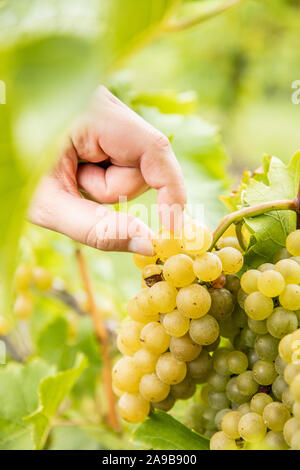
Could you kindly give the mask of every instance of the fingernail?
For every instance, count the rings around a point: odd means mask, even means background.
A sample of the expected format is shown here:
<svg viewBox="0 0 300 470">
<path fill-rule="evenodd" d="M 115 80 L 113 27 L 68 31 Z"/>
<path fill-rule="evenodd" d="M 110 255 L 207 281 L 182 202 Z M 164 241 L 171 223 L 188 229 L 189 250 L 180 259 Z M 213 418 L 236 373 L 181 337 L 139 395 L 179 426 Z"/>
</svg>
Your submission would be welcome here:
<svg viewBox="0 0 300 470">
<path fill-rule="evenodd" d="M 129 241 L 128 246 L 128 251 L 135 253 L 141 254 L 147 256 L 152 256 L 154 255 L 154 251 L 152 242 L 150 239 L 138 238 L 134 238 Z"/>
</svg>

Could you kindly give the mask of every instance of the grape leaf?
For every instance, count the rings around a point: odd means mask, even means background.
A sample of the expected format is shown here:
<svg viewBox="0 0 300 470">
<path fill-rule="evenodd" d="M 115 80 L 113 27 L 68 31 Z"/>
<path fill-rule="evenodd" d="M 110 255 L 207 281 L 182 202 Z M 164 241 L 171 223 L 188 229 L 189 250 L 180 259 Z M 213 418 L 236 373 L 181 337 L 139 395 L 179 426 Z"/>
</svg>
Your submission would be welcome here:
<svg viewBox="0 0 300 470">
<path fill-rule="evenodd" d="M 157 450 L 209 450 L 209 440 L 197 434 L 166 413 L 161 411 L 156 411 L 149 416 L 135 431 L 133 437 L 135 442 L 143 445 L 147 448 L 153 448 Z"/>
<path fill-rule="evenodd" d="M 74 367 L 65 371 L 58 373 L 54 376 L 44 378 L 40 383 L 39 388 L 39 396 L 40 404 L 36 411 L 25 417 L 24 420 L 33 425 L 33 436 L 34 444 L 36 449 L 42 449 L 46 441 L 51 425 L 51 420 L 55 415 L 61 403 L 70 392 L 75 383 L 87 365 L 87 359 L 82 355 L 78 355 Z"/>
</svg>

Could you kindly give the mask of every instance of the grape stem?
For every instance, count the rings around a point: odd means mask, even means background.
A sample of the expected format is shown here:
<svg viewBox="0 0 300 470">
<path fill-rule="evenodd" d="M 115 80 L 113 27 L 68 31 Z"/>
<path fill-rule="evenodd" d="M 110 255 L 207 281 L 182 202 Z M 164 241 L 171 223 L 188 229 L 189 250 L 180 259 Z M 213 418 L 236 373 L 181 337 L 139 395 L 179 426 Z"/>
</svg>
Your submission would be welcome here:
<svg viewBox="0 0 300 470">
<path fill-rule="evenodd" d="M 233 212 L 224 217 L 215 231 L 213 235 L 213 240 L 209 250 L 210 251 L 214 248 L 217 242 L 223 234 L 229 227 L 232 223 L 237 225 L 243 222 L 244 218 L 250 217 L 254 217 L 271 211 L 286 210 L 296 211 L 299 219 L 299 202 L 300 198 L 298 197 L 293 200 L 282 200 L 267 202 L 249 207 L 246 207 L 238 211 Z M 241 243 L 240 239 L 238 243 Z"/>
</svg>

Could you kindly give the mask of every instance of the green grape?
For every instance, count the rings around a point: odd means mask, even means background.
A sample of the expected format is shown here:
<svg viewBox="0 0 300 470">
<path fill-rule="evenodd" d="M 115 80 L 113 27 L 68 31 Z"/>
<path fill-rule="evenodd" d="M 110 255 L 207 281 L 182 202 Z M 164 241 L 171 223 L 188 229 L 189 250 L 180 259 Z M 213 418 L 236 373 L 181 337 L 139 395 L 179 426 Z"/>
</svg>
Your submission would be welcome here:
<svg viewBox="0 0 300 470">
<path fill-rule="evenodd" d="M 207 384 L 202 385 L 200 389 L 200 400 L 202 403 L 207 405 L 208 403 L 208 393 L 212 390 L 212 386 L 210 384 L 206 383 Z"/>
<path fill-rule="evenodd" d="M 208 252 L 196 258 L 194 262 L 194 272 L 197 277 L 202 281 L 209 282 L 217 279 L 221 275 L 222 271 L 222 264 L 218 256 L 212 253 Z"/>
<path fill-rule="evenodd" d="M 263 417 L 264 421 L 269 429 L 273 431 L 282 431 L 284 427 L 285 422 L 290 418 L 290 414 L 288 409 L 280 402 L 273 402 L 267 405 L 266 405 L 263 411 Z"/>
<path fill-rule="evenodd" d="M 176 254 L 167 260 L 164 265 L 163 270 L 163 274 L 166 281 L 167 281 L 175 287 L 182 287 L 187 286 L 193 282 L 195 278 L 193 267 L 193 260 L 188 256 L 184 254 Z"/>
<path fill-rule="evenodd" d="M 259 358 L 255 350 L 256 349 L 251 349 L 247 351 L 248 362 L 248 366 L 251 370 L 252 369 L 254 365 L 259 359 Z"/>
<path fill-rule="evenodd" d="M 300 422 L 300 402 L 295 402 L 293 406 L 293 413 L 294 417 L 296 417 Z"/>
<path fill-rule="evenodd" d="M 281 294 L 285 287 L 285 280 L 283 276 L 278 271 L 274 270 L 267 270 L 262 272 L 257 282 L 258 290 L 264 295 L 268 297 L 275 297 Z"/>
<path fill-rule="evenodd" d="M 227 376 L 231 374 L 231 373 L 228 368 L 227 363 L 227 357 L 230 352 L 232 352 L 228 349 L 224 348 L 218 348 L 214 353 L 212 357 L 213 357 L 213 367 L 216 372 L 221 375 Z"/>
<path fill-rule="evenodd" d="M 286 335 L 293 332 L 297 328 L 298 324 L 298 320 L 297 315 L 293 312 L 285 309 L 281 307 L 277 307 L 279 308 L 274 309 L 273 313 L 269 316 L 266 322 L 269 333 L 276 338 L 282 339 Z"/>
<path fill-rule="evenodd" d="M 299 420 L 294 417 L 292 417 L 285 422 L 283 429 L 283 435 L 286 442 L 290 447 L 292 443 L 292 441 L 293 435 L 298 431 L 300 430 L 300 424 Z"/>
<path fill-rule="evenodd" d="M 233 351 L 228 354 L 227 359 L 227 366 L 230 372 L 234 374 L 240 374 L 246 370 L 248 366 L 248 360 L 247 355 L 240 351 Z"/>
<path fill-rule="evenodd" d="M 237 411 L 238 411 L 243 415 L 247 413 L 251 412 L 250 404 L 251 403 L 248 402 L 244 403 L 238 406 Z"/>
<path fill-rule="evenodd" d="M 237 295 L 237 301 L 240 307 L 244 310 L 245 302 L 248 296 L 242 289 L 239 289 Z"/>
<path fill-rule="evenodd" d="M 279 297 L 280 304 L 286 309 L 289 310 L 296 310 L 300 309 L 300 286 L 295 284 L 288 284 L 282 293 Z M 300 264 L 299 267 L 300 269 Z"/>
<path fill-rule="evenodd" d="M 185 251 L 191 253 L 195 254 L 200 255 L 206 252 L 209 248 L 212 242 L 212 233 L 210 229 L 204 225 L 200 225 L 192 221 L 185 224 L 181 238 L 181 244 L 180 248 Z"/>
<path fill-rule="evenodd" d="M 291 384 L 296 376 L 299 374 L 300 374 L 300 363 L 289 363 L 291 364 L 287 364 L 284 370 L 284 378 L 287 384 L 291 385 Z"/>
<path fill-rule="evenodd" d="M 215 351 L 218 347 L 220 343 L 220 335 L 214 342 L 209 345 L 205 346 L 205 349 L 209 352 Z"/>
<path fill-rule="evenodd" d="M 288 450 L 288 447 L 281 432 L 269 431 L 268 431 L 264 439 L 263 444 L 265 450 Z"/>
<path fill-rule="evenodd" d="M 224 287 L 226 282 L 226 277 L 222 272 L 219 277 L 213 281 L 211 281 L 211 286 L 216 289 Z"/>
<path fill-rule="evenodd" d="M 167 384 L 172 385 L 179 383 L 184 379 L 186 375 L 187 369 L 186 362 L 180 361 L 173 356 L 171 352 L 166 352 L 160 356 L 157 362 L 156 367 L 156 371 L 157 375 L 163 382 Z"/>
<path fill-rule="evenodd" d="M 226 388 L 226 393 L 229 400 L 237 405 L 240 405 L 249 401 L 250 397 L 249 395 L 244 395 L 246 394 L 241 393 L 238 387 L 237 377 L 232 377 L 228 382 Z"/>
<path fill-rule="evenodd" d="M 256 393 L 252 398 L 250 402 L 250 405 L 251 411 L 259 414 L 263 414 L 263 411 L 265 407 L 269 404 L 273 402 L 273 401 L 272 397 L 265 393 Z"/>
<path fill-rule="evenodd" d="M 190 286 L 184 287 L 180 289 L 177 295 L 176 301 L 178 310 L 184 315 L 189 318 L 197 319 L 203 316 L 209 311 L 211 304 L 211 296 L 206 288 L 197 284 L 191 284 Z"/>
<path fill-rule="evenodd" d="M 227 408 L 220 410 L 216 413 L 215 420 L 214 419 L 216 427 L 218 430 L 222 430 L 222 421 L 224 416 L 228 413 L 232 411 L 230 408 Z"/>
<path fill-rule="evenodd" d="M 33 297 L 29 291 L 27 293 L 26 291 L 18 294 L 13 307 L 13 313 L 17 318 L 21 320 L 25 320 L 29 318 L 33 312 L 34 305 L 33 301 Z"/>
<path fill-rule="evenodd" d="M 284 373 L 285 368 L 287 365 L 287 363 L 279 356 L 281 355 L 277 355 L 276 359 L 274 364 L 276 372 L 280 375 L 283 375 Z"/>
<path fill-rule="evenodd" d="M 215 419 L 215 415 L 216 417 L 217 410 L 209 406 L 208 406 L 204 408 L 203 413 L 202 415 L 204 420 L 208 422 L 213 422 Z"/>
<path fill-rule="evenodd" d="M 224 392 L 218 392 L 214 390 L 210 390 L 208 394 L 208 403 L 210 407 L 216 410 L 220 410 L 226 408 L 228 408 L 229 404 L 229 400 Z"/>
<path fill-rule="evenodd" d="M 295 400 L 289 387 L 286 387 L 282 394 L 281 400 L 282 402 L 290 412 L 292 412 L 295 401 Z"/>
<path fill-rule="evenodd" d="M 164 352 L 168 349 L 170 342 L 170 336 L 166 332 L 163 326 L 158 322 L 150 322 L 144 326 L 141 332 L 140 336 L 140 340 L 143 346 L 155 354 L 160 354 Z"/>
<path fill-rule="evenodd" d="M 276 399 L 282 401 L 282 395 L 284 391 L 288 386 L 283 377 L 282 376 L 278 376 L 275 380 L 272 385 L 272 392 Z"/>
<path fill-rule="evenodd" d="M 210 450 L 238 450 L 235 440 L 228 437 L 223 431 L 218 431 L 220 432 L 217 432 L 211 437 L 210 442 Z"/>
<path fill-rule="evenodd" d="M 228 380 L 228 376 L 224 376 L 219 374 L 214 371 L 212 371 L 207 380 L 208 384 L 210 384 L 215 391 L 220 392 L 224 391 L 226 388 L 226 387 Z"/>
<path fill-rule="evenodd" d="M 151 373 L 155 371 L 156 364 L 158 359 L 158 355 L 152 353 L 152 352 L 145 348 L 142 348 L 136 352 L 133 357 L 134 361 L 138 368 L 143 374 L 147 374 Z"/>
<path fill-rule="evenodd" d="M 245 395 L 250 396 L 254 395 L 257 391 L 258 389 L 258 385 L 256 381 L 254 380 L 252 371 L 249 370 L 242 373 L 237 377 L 237 385 L 238 389 L 241 393 Z"/>
<path fill-rule="evenodd" d="M 207 345 L 211 344 L 216 341 L 219 335 L 219 325 L 215 318 L 208 314 L 203 317 L 198 319 L 191 320 L 189 333 L 192 340 L 196 343 L 200 345 Z"/>
<path fill-rule="evenodd" d="M 162 313 L 166 313 L 170 312 L 174 310 L 176 306 L 176 301 L 177 291 L 175 287 L 171 286 L 168 282 L 164 281 L 160 281 L 153 285 L 150 289 L 148 294 L 149 296 L 149 304 L 152 308 L 158 312 Z"/>
<path fill-rule="evenodd" d="M 170 410 L 174 405 L 176 400 L 175 399 L 170 393 L 165 399 L 159 402 L 153 403 L 152 402 L 152 406 L 156 409 L 158 409 L 166 412 Z"/>
<path fill-rule="evenodd" d="M 300 230 L 295 230 L 288 235 L 286 239 L 286 247 L 289 253 L 294 256 L 300 256 Z"/>
<path fill-rule="evenodd" d="M 162 229 L 156 238 L 153 239 L 153 246 L 156 254 L 160 260 L 165 261 L 172 256 L 177 254 L 181 252 L 180 244 L 180 240 L 174 236 L 175 235 L 165 229 Z"/>
<path fill-rule="evenodd" d="M 240 435 L 238 429 L 239 422 L 243 415 L 238 411 L 232 411 L 230 412 L 225 414 L 222 421 L 222 429 L 227 436 L 233 439 L 239 439 Z"/>
<path fill-rule="evenodd" d="M 195 359 L 187 364 L 188 370 L 190 375 L 196 382 L 197 383 L 204 383 L 209 375 L 212 369 L 212 358 L 206 350 L 202 350 L 199 356 Z"/>
<path fill-rule="evenodd" d="M 290 386 L 291 388 L 291 392 L 293 395 L 296 401 L 300 402 L 300 373 L 298 373 L 298 374 L 293 380 Z"/>
<path fill-rule="evenodd" d="M 203 415 L 204 407 L 202 404 L 198 403 L 192 403 L 188 408 L 186 411 L 185 416 L 185 424 L 190 428 L 195 430 L 199 433 L 201 434 L 204 432 L 203 425 Z"/>
<path fill-rule="evenodd" d="M 220 335 L 224 338 L 228 338 L 232 343 L 234 339 L 238 334 L 240 330 L 233 322 L 231 316 L 218 321 L 219 325 L 219 329 Z"/>
<path fill-rule="evenodd" d="M 148 415 L 150 410 L 150 406 L 148 402 L 138 393 L 124 393 L 119 400 L 118 404 L 118 408 L 121 418 L 131 423 L 138 423 L 143 421 Z"/>
<path fill-rule="evenodd" d="M 248 317 L 248 325 L 251 330 L 252 331 L 257 334 L 259 335 L 263 335 L 267 333 L 268 331 L 267 327 L 266 322 L 265 320 L 253 320 L 252 318 Z"/>
<path fill-rule="evenodd" d="M 236 248 L 229 247 L 225 247 L 218 251 L 216 251 L 216 255 L 220 258 L 222 265 L 224 274 L 235 274 L 240 271 L 243 265 L 243 256 L 240 251 L 235 249 Z"/>
<path fill-rule="evenodd" d="M 254 364 L 253 369 L 253 376 L 257 383 L 261 385 L 268 385 L 272 384 L 276 377 L 277 376 L 275 368 L 273 363 L 268 361 L 263 360 L 259 360 Z"/>
<path fill-rule="evenodd" d="M 258 335 L 256 338 L 254 347 L 256 352 L 260 359 L 267 361 L 273 361 L 276 359 L 278 352 L 278 348 L 279 340 L 268 334 L 264 335 Z"/>
<path fill-rule="evenodd" d="M 193 396 L 197 387 L 189 375 L 186 375 L 186 376 L 183 381 L 177 384 L 171 386 L 171 393 L 174 398 L 179 399 L 187 399 Z"/>
<path fill-rule="evenodd" d="M 157 256 L 156 255 L 152 257 L 150 256 L 146 256 L 138 254 L 133 254 L 133 260 L 135 265 L 138 269 L 143 270 L 146 266 L 155 264 L 157 260 Z"/>
<path fill-rule="evenodd" d="M 190 325 L 190 320 L 186 317 L 181 314 L 178 310 L 173 310 L 175 311 L 165 314 L 162 323 L 166 331 L 170 336 L 179 337 L 184 335 L 188 332 Z"/>
<path fill-rule="evenodd" d="M 236 297 L 240 288 L 240 279 L 235 275 L 227 275 L 226 278 L 226 283 L 225 285 L 226 289 L 230 291 L 232 295 Z"/>
<path fill-rule="evenodd" d="M 280 273 L 283 277 L 287 285 L 288 284 L 298 284 L 300 281 L 300 267 L 298 263 L 290 259 L 284 259 L 279 261 L 275 264 L 275 265 L 274 269 Z"/>
<path fill-rule="evenodd" d="M 255 343 L 256 335 L 251 329 L 246 327 L 241 332 L 241 343 L 243 348 L 253 348 Z"/>
<path fill-rule="evenodd" d="M 222 250 L 221 249 L 226 247 L 230 247 L 234 248 L 238 250 L 242 253 L 243 252 L 242 248 L 241 248 L 237 238 L 232 236 L 228 237 L 223 237 L 219 239 L 217 246 L 218 250 Z"/>
<path fill-rule="evenodd" d="M 201 346 L 193 342 L 188 334 L 178 338 L 174 337 L 171 337 L 170 346 L 170 350 L 174 357 L 179 360 L 186 362 L 192 361 L 198 357 L 202 349 Z"/>
<path fill-rule="evenodd" d="M 249 294 L 245 301 L 244 305 L 245 311 L 249 317 L 255 320 L 263 320 L 267 318 L 271 314 L 273 310 L 273 302 L 270 298 L 265 296 L 259 292 L 254 292 Z"/>
<path fill-rule="evenodd" d="M 241 287 L 245 293 L 249 294 L 258 290 L 258 281 L 262 274 L 259 270 L 254 269 L 250 269 L 243 274 L 241 278 Z"/>
<path fill-rule="evenodd" d="M 115 386 L 120 390 L 131 393 L 137 392 L 139 390 L 139 386 L 141 375 L 141 373 L 138 368 L 132 357 L 125 356 L 118 360 L 114 366 L 112 370 L 112 379 Z"/>
<path fill-rule="evenodd" d="M 51 288 L 53 279 L 51 273 L 46 268 L 38 266 L 34 266 L 32 270 L 32 281 L 36 288 L 43 291 L 48 290 Z"/>
<path fill-rule="evenodd" d="M 269 270 L 272 270 L 274 268 L 274 264 L 272 263 L 265 263 L 261 265 L 258 268 L 259 271 L 262 272 Z"/>
<path fill-rule="evenodd" d="M 282 248 L 274 255 L 273 262 L 273 263 L 277 264 L 276 263 L 282 260 L 290 258 L 291 255 L 290 254 L 287 250 L 286 248 Z"/>
<path fill-rule="evenodd" d="M 213 316 L 218 320 L 222 320 L 230 316 L 233 311 L 234 307 L 234 299 L 232 294 L 225 288 L 215 289 L 210 288 L 209 292 L 211 299 L 211 304 L 209 314 Z"/>
<path fill-rule="evenodd" d="M 133 321 L 129 321 L 121 324 L 121 330 L 119 334 L 119 342 L 127 348 L 134 353 L 141 348 L 140 335 L 142 329 L 145 324 Z"/>
<path fill-rule="evenodd" d="M 170 391 L 170 386 L 167 384 L 161 381 L 159 377 L 154 373 L 150 373 L 152 374 L 147 374 L 143 375 L 140 381 L 139 388 L 140 393 L 143 397 L 143 398 L 149 402 L 159 402 L 165 399 L 168 395 Z"/>
<path fill-rule="evenodd" d="M 14 285 L 16 290 L 19 291 L 23 291 L 28 289 L 32 280 L 32 269 L 29 265 L 21 264 L 23 265 L 19 265 L 15 272 L 14 279 Z"/>
<path fill-rule="evenodd" d="M 255 443 L 261 441 L 265 436 L 267 429 L 262 417 L 259 413 L 251 412 L 242 416 L 239 421 L 238 428 L 239 435 L 247 442 Z"/>
<path fill-rule="evenodd" d="M 248 322 L 248 318 L 243 309 L 238 305 L 236 305 L 230 318 L 232 319 L 232 322 L 235 327 L 239 328 L 243 328 L 247 326 Z"/>
<path fill-rule="evenodd" d="M 157 314 L 158 310 L 151 305 L 149 299 L 150 288 L 146 287 L 141 289 L 141 290 L 135 297 L 137 304 L 138 307 L 143 313 L 146 317 L 150 318 Z"/>
<path fill-rule="evenodd" d="M 291 362 L 292 355 L 293 351 L 292 352 L 291 342 L 292 334 L 289 334 L 287 335 L 281 339 L 279 344 L 278 349 L 279 354 L 284 361 L 288 363 Z"/>
<path fill-rule="evenodd" d="M 298 263 L 299 265 L 300 263 L 300 256 L 294 256 L 290 258 L 292 260 Z"/>
<path fill-rule="evenodd" d="M 158 314 L 153 314 L 147 315 L 148 310 L 147 309 L 145 310 L 139 306 L 137 299 L 135 295 L 129 302 L 127 308 L 128 314 L 131 318 L 133 320 L 138 322 L 145 323 L 152 321 L 158 321 L 159 317 Z"/>
</svg>

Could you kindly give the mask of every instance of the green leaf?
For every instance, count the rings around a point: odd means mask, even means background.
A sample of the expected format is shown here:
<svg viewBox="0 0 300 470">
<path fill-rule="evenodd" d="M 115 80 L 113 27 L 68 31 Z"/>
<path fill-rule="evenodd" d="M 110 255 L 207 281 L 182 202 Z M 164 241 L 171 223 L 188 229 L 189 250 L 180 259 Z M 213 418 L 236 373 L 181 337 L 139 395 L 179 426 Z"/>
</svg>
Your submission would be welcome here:
<svg viewBox="0 0 300 470">
<path fill-rule="evenodd" d="M 125 439 L 127 438 L 121 436 L 102 425 L 88 426 L 81 427 L 82 431 L 88 436 L 100 444 L 102 448 L 106 449 L 115 450 L 129 450 L 135 448 Z"/>
<path fill-rule="evenodd" d="M 143 445 L 147 448 L 152 448 L 158 450 L 209 450 L 209 440 L 195 433 L 169 415 L 161 411 L 157 411 L 149 416 L 136 430 L 133 437 L 136 442 Z"/>
<path fill-rule="evenodd" d="M 36 450 L 37 449 L 42 449 L 46 441 L 50 428 L 52 419 L 56 414 L 61 403 L 66 397 L 69 394 L 75 383 L 87 365 L 87 360 L 83 355 L 79 355 L 73 368 L 56 374 L 55 376 L 45 378 L 41 382 L 39 388 L 39 399 L 40 403 L 37 410 L 23 419 L 33 425 L 33 437 Z"/>
<path fill-rule="evenodd" d="M 57 317 L 45 326 L 41 332 L 37 340 L 37 352 L 39 356 L 48 362 L 55 364 L 59 364 L 66 347 L 67 337 L 67 323 L 65 319 L 61 317 Z"/>
<path fill-rule="evenodd" d="M 37 391 L 40 381 L 47 376 L 54 373 L 54 369 L 43 361 L 36 359 L 26 365 L 11 363 L 6 366 L 0 368 L 0 399 L 1 403 L 0 412 L 0 449 L 32 449 L 33 445 L 31 435 L 31 430 L 28 423 L 24 422 L 23 417 L 33 412 L 38 405 L 39 400 Z"/>
<path fill-rule="evenodd" d="M 154 106 L 159 109 L 163 113 L 176 113 L 185 115 L 194 113 L 196 110 L 197 102 L 196 95 L 193 91 L 181 93 L 177 93 L 174 91 L 162 91 L 160 92 L 141 92 L 132 94 L 130 102 L 133 107 L 142 106 Z"/>
</svg>

